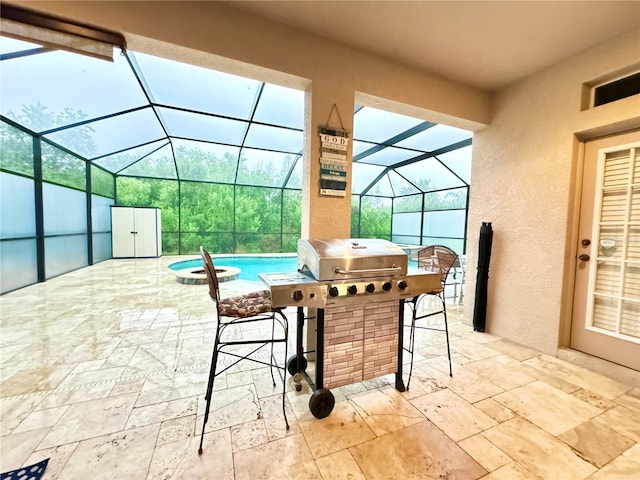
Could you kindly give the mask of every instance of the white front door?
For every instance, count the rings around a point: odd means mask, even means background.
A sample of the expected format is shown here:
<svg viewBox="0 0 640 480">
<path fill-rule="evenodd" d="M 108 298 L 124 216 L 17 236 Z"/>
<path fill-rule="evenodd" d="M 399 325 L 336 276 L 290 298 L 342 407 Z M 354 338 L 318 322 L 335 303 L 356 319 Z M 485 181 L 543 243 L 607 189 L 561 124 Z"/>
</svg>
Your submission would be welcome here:
<svg viewBox="0 0 640 480">
<path fill-rule="evenodd" d="M 578 257 L 576 265 L 574 302 L 570 347 L 640 371 L 640 130 L 585 142 L 585 147 L 578 244 Z"/>
</svg>

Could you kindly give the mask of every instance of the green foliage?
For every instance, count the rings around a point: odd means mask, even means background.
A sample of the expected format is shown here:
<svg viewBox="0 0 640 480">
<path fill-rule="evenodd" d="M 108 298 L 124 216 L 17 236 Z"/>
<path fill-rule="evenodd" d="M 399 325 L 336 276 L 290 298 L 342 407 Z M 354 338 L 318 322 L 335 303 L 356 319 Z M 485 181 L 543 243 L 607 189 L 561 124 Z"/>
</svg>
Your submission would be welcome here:
<svg viewBox="0 0 640 480">
<path fill-rule="evenodd" d="M 163 231 L 178 231 L 178 181 L 147 178 L 116 177 L 116 204 L 121 206 L 150 207 L 162 208 L 162 223 Z"/>
<path fill-rule="evenodd" d="M 81 190 L 86 190 L 86 160 L 70 154 L 42 140 L 41 149 L 43 180 L 49 182 L 67 186 Z M 33 176 L 33 137 L 3 122 L 1 126 L 2 150 L 2 168 L 8 170 Z M 47 107 L 37 103 L 33 105 L 23 105 L 20 113 L 8 112 L 6 116 L 32 131 L 38 132 L 62 126 L 70 125 L 85 120 L 88 116 L 82 112 L 67 108 L 57 113 L 48 111 Z M 95 143 L 92 138 L 93 128 L 87 125 L 81 126 L 53 134 L 56 142 L 71 150 L 92 153 L 97 150 Z"/>
<path fill-rule="evenodd" d="M 22 174 L 33 178 L 33 137 L 30 135 L 4 122 L 0 122 L 0 168 L 7 171 Z"/>
<path fill-rule="evenodd" d="M 230 253 L 234 252 L 233 237 L 233 186 L 195 182 L 181 182 L 180 198 L 181 226 L 182 235 L 181 244 L 181 253 L 197 253 L 200 245 L 204 245 L 210 250 L 217 253 Z"/>
<path fill-rule="evenodd" d="M 360 195 L 352 195 L 351 200 L 351 237 L 355 238 L 359 237 L 360 213 Z"/>
<path fill-rule="evenodd" d="M 195 142 L 173 146 L 168 145 L 141 160 L 127 151 L 99 161 L 105 168 L 115 171 L 125 168 L 114 182 L 112 175 L 96 166 L 91 166 L 92 192 L 116 200 L 116 205 L 155 207 L 162 209 L 163 249 L 165 254 L 194 254 L 202 244 L 215 253 L 242 253 L 295 252 L 301 229 L 301 207 L 302 193 L 300 189 L 282 189 L 283 183 L 291 175 L 287 185 L 301 185 L 301 170 L 293 167 L 303 159 L 288 155 L 270 155 L 251 157 L 251 161 L 242 154 L 239 162 L 233 148 L 202 146 Z M 392 203 L 394 212 L 420 212 L 424 201 L 425 211 L 465 209 L 467 189 L 432 192 L 395 198 L 384 197 L 376 187 L 361 199 L 356 195 L 352 196 L 351 236 L 391 239 Z M 42 142 L 43 180 L 84 190 L 86 161 L 51 145 Z M 33 177 L 33 138 L 29 135 L 3 122 L 0 127 L 2 169 Z M 84 112 L 67 109 L 57 114 L 47 111 L 46 107 L 38 104 L 23 107 L 21 114 L 13 117 L 23 125 L 35 131 L 76 123 L 86 118 Z M 90 153 L 98 151 L 92 139 L 93 129 L 87 124 L 53 134 L 52 138 L 71 150 Z M 418 179 L 415 183 L 425 191 L 433 190 L 428 179 Z M 413 188 L 406 187 L 406 194 L 413 192 Z"/>
<path fill-rule="evenodd" d="M 131 165 L 121 173 L 128 176 L 138 176 L 155 178 L 172 179 L 177 178 L 175 166 L 171 153 L 171 147 L 167 146 L 153 153 L 147 157 L 137 161 L 135 157 L 133 158 L 121 157 L 120 161 L 126 161 Z"/>
<path fill-rule="evenodd" d="M 72 125 L 88 119 L 88 115 L 81 110 L 75 110 L 71 108 L 65 108 L 60 112 L 54 112 L 48 111 L 47 107 L 37 102 L 36 104 L 30 105 L 23 105 L 20 113 L 17 114 L 11 111 L 7 112 L 7 116 L 28 129 L 35 132 L 40 132 L 58 127 Z M 62 130 L 51 135 L 55 142 L 74 152 L 81 152 L 87 158 L 94 156 L 97 151 L 97 147 L 91 134 L 96 131 L 88 124 L 84 124 L 73 128 Z"/>
<path fill-rule="evenodd" d="M 394 198 L 393 201 L 393 209 L 394 213 L 411 212 L 418 212 L 422 210 L 422 201 L 423 195 L 421 194 L 414 195 Z"/>
<path fill-rule="evenodd" d="M 117 204 L 131 206 L 154 206 L 162 209 L 163 241 L 163 251 L 167 254 L 186 254 L 197 253 L 200 245 L 204 245 L 211 251 L 217 253 L 264 253 L 296 250 L 299 236 L 301 211 L 300 203 L 301 192 L 275 188 L 242 186 L 186 181 L 159 180 L 147 178 L 118 177 L 116 182 L 117 188 Z M 180 214 L 178 223 L 178 204 Z M 270 174 L 266 170 L 263 175 Z M 178 196 L 178 182 L 180 186 Z"/>
<path fill-rule="evenodd" d="M 42 176 L 44 181 L 58 184 L 81 190 L 86 190 L 86 162 L 79 158 L 69 154 L 43 141 L 41 150 L 42 154 Z"/>
<path fill-rule="evenodd" d="M 91 167 L 91 187 L 92 193 L 110 198 L 115 198 L 115 179 L 113 175 L 93 165 Z"/>
<path fill-rule="evenodd" d="M 378 238 L 390 240 L 391 236 L 391 198 L 368 196 L 361 197 L 353 194 L 352 198 L 351 215 L 351 236 L 355 238 Z"/>
<path fill-rule="evenodd" d="M 300 239 L 300 234 L 282 234 L 282 252 L 297 252 L 297 247 L 298 239 Z"/>
<path fill-rule="evenodd" d="M 445 191 L 433 192 L 425 194 L 425 211 L 443 210 L 462 209 L 466 208 L 466 189 L 457 189 Z"/>
<path fill-rule="evenodd" d="M 462 188 L 452 190 L 424 193 L 424 211 L 433 211 L 462 209 L 466 208 L 466 188 Z M 422 200 L 423 194 L 417 194 L 403 197 L 397 197 L 393 199 L 393 209 L 394 213 L 412 212 L 422 212 Z"/>
<path fill-rule="evenodd" d="M 299 190 L 283 190 L 282 217 L 283 215 L 282 230 L 284 234 L 296 234 L 299 236 L 301 229 L 301 218 L 302 214 L 301 210 L 302 196 L 302 192 Z M 283 250 L 286 251 L 297 251 L 297 246 L 290 250 Z"/>
<path fill-rule="evenodd" d="M 188 254 L 197 253 L 200 245 L 204 245 L 211 251 L 217 253 L 264 253 L 296 250 L 301 228 L 301 192 L 297 190 L 285 190 L 260 185 L 281 184 L 296 160 L 288 156 L 281 162 L 263 162 L 249 166 L 249 162 L 240 162 L 229 152 L 218 154 L 195 147 L 180 145 L 175 149 L 177 166 L 181 181 L 155 180 L 148 178 L 117 177 L 117 201 L 118 205 L 143 206 L 154 206 L 162 209 L 163 236 L 163 251 L 168 254 L 175 253 Z M 173 177 L 172 164 L 168 149 L 140 161 L 125 170 L 126 174 Z M 236 174 L 245 181 L 256 186 L 233 185 Z M 175 206 L 179 206 L 179 218 Z"/>
<path fill-rule="evenodd" d="M 143 179 L 127 177 L 116 177 L 116 190 L 117 200 L 115 204 L 125 206 L 149 206 L 149 199 L 151 195 L 152 183 L 149 179 Z"/>
<path fill-rule="evenodd" d="M 195 182 L 181 182 L 181 199 L 180 203 L 181 221 L 181 230 L 191 232 L 233 232 L 233 186 Z"/>
<path fill-rule="evenodd" d="M 194 147 L 190 148 L 184 145 L 180 145 L 176 148 L 174 148 L 176 163 L 180 179 L 202 181 L 214 181 L 220 183 L 226 183 L 233 184 L 235 180 L 237 161 L 237 153 L 227 152 L 221 155 L 216 155 L 212 152 Z"/>
<path fill-rule="evenodd" d="M 252 187 L 236 186 L 236 203 L 235 207 L 236 231 L 239 233 L 279 233 L 281 229 L 281 189 Z"/>
<path fill-rule="evenodd" d="M 380 197 L 372 197 L 366 196 L 362 198 L 360 213 L 360 237 L 365 238 L 378 238 L 390 240 L 391 236 L 391 199 Z"/>
</svg>

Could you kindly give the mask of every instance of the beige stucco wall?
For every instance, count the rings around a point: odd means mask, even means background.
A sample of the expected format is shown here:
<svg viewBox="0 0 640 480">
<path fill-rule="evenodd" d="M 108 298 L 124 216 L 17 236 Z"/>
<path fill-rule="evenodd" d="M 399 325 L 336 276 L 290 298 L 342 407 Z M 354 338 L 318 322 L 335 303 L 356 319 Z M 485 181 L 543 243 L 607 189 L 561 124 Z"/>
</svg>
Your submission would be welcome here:
<svg viewBox="0 0 640 480">
<path fill-rule="evenodd" d="M 567 330 L 571 299 L 571 280 L 574 264 L 576 239 L 575 226 L 575 208 L 576 170 L 579 166 L 579 144 L 575 137 L 595 136 L 640 124 L 640 95 L 593 109 L 581 111 L 582 84 L 640 62 L 640 31 L 636 31 L 585 52 L 499 92 L 494 98 L 494 114 L 491 125 L 474 136 L 468 239 L 468 299 L 475 288 L 479 230 L 483 221 L 492 222 L 494 233 L 489 283 L 487 331 L 555 355 L 558 346 L 567 344 Z M 465 304 L 465 322 L 472 323 L 473 304 Z"/>
</svg>

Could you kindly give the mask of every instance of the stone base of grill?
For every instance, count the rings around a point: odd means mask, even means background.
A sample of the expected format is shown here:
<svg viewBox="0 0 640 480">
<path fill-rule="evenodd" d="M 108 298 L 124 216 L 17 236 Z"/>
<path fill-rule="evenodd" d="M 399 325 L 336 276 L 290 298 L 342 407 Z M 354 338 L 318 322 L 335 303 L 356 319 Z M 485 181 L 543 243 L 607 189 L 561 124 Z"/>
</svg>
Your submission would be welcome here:
<svg viewBox="0 0 640 480">
<path fill-rule="evenodd" d="M 392 300 L 362 305 L 331 306 L 324 309 L 324 344 L 323 367 L 324 386 L 330 389 L 396 372 L 398 358 L 399 305 L 397 300 Z"/>
</svg>

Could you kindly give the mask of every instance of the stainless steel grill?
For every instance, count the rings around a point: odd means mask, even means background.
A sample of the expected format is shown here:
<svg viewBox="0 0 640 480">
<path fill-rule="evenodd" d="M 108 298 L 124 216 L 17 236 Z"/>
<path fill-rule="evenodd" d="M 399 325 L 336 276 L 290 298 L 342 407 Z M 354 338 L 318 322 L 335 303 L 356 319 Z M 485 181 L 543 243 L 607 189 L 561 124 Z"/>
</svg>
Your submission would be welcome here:
<svg viewBox="0 0 640 480">
<path fill-rule="evenodd" d="M 314 391 L 309 402 L 310 412 L 319 419 L 331 414 L 335 400 L 329 389 L 391 373 L 396 374 L 396 389 L 404 391 L 402 371 L 404 300 L 440 288 L 440 275 L 408 268 L 408 256 L 400 247 L 388 241 L 377 239 L 334 239 L 330 240 L 298 240 L 298 271 L 259 275 L 263 282 L 270 287 L 273 307 L 297 306 L 296 355 L 288 360 L 287 370 L 293 375 L 297 391 L 301 390 L 300 380 L 304 377 Z M 306 372 L 308 352 L 315 356 L 314 380 Z M 307 352 L 303 347 L 303 326 L 307 325 Z"/>
<path fill-rule="evenodd" d="M 350 305 L 380 301 L 405 299 L 438 288 L 440 284 L 437 276 L 408 268 L 408 256 L 400 247 L 388 241 L 379 239 L 334 239 L 330 240 L 299 240 L 297 249 L 298 271 L 272 274 L 259 274 L 260 278 L 271 289 L 272 303 L 274 307 L 297 306 L 324 308 L 334 305 Z"/>
<path fill-rule="evenodd" d="M 384 240 L 376 239 L 337 239 L 333 240 L 298 240 L 298 268 L 302 271 L 308 271 L 318 280 L 348 279 L 389 275 L 407 274 L 408 258 L 405 252 L 395 244 Z"/>
</svg>

